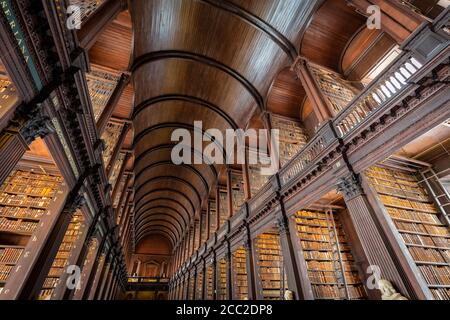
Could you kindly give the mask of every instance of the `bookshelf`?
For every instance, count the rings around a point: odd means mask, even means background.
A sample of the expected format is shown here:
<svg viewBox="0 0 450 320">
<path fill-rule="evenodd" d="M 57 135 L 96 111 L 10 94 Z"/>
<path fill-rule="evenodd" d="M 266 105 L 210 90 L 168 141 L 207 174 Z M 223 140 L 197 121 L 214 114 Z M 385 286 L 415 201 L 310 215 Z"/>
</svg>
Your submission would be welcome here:
<svg viewBox="0 0 450 320">
<path fill-rule="evenodd" d="M 232 199 L 233 207 L 233 211 L 234 213 L 238 212 L 238 211 L 245 201 L 244 188 L 244 184 L 242 174 L 232 173 L 231 179 Z"/>
<path fill-rule="evenodd" d="M 67 2 L 71 5 L 77 6 L 80 10 L 80 18 L 82 23 L 86 21 L 88 17 L 96 11 L 105 1 L 106 0 L 70 0 Z"/>
<path fill-rule="evenodd" d="M 340 76 L 333 73 L 317 66 L 309 64 L 309 67 L 312 73 L 322 92 L 327 99 L 330 103 L 332 107 L 335 114 L 336 114 L 347 106 L 351 101 L 355 95 L 351 87 L 340 78 Z"/>
<path fill-rule="evenodd" d="M 12 269 L 18 261 L 24 249 L 43 216 L 53 197 L 63 181 L 60 175 L 37 172 L 20 168 L 16 168 L 5 180 L 3 184 L 0 188 L 0 289 L 4 286 Z"/>
<path fill-rule="evenodd" d="M 261 166 L 259 165 L 249 165 L 249 173 L 250 187 L 251 195 L 252 197 L 256 195 L 267 182 L 269 177 L 268 175 L 262 175 L 261 172 Z"/>
<path fill-rule="evenodd" d="M 259 293 L 262 300 L 282 300 L 284 296 L 284 292 L 287 287 L 287 281 L 284 273 L 283 258 L 280 243 L 280 238 L 278 234 L 274 233 L 265 233 L 258 236 L 255 240 L 255 251 L 257 258 L 257 274 L 260 282 Z"/>
<path fill-rule="evenodd" d="M 436 300 L 450 300 L 450 228 L 441 221 L 442 216 L 434 204 L 431 196 L 419 183 L 418 173 L 387 166 L 374 166 L 365 171 L 365 175 L 380 200 L 400 237 L 399 238 L 407 248 L 407 254 L 416 265 Z"/>
<path fill-rule="evenodd" d="M 210 228 L 210 232 L 208 238 L 216 231 L 217 225 L 216 220 L 217 222 L 217 214 L 216 205 L 216 201 L 212 200 L 210 200 L 210 216 L 209 220 Z"/>
<path fill-rule="evenodd" d="M 272 128 L 279 129 L 279 151 L 280 165 L 283 166 L 306 145 L 308 138 L 304 129 L 300 122 L 287 118 L 279 116 L 273 115 L 271 117 Z"/>
<path fill-rule="evenodd" d="M 58 283 L 61 276 L 65 270 L 71 252 L 77 239 L 81 232 L 84 221 L 82 213 L 78 210 L 77 210 L 72 219 L 68 227 L 61 244 L 54 259 L 51 267 L 47 276 L 45 280 L 41 291 L 38 297 L 39 300 L 50 300 L 54 290 Z"/>
<path fill-rule="evenodd" d="M 196 282 L 196 286 L 195 299 L 197 300 L 201 300 L 203 299 L 202 295 L 203 287 L 204 274 L 203 270 L 197 272 Z"/>
<path fill-rule="evenodd" d="M 208 300 L 213 300 L 214 298 L 214 268 L 212 264 L 206 266 L 206 271 L 205 276 L 206 286 L 205 299 Z"/>
<path fill-rule="evenodd" d="M 218 260 L 217 265 L 217 274 L 218 278 L 217 285 L 217 296 L 218 300 L 227 300 L 227 263 L 225 259 L 226 258 L 222 258 Z"/>
<path fill-rule="evenodd" d="M 122 131 L 124 125 L 122 124 L 115 123 L 109 122 L 106 126 L 105 130 L 102 135 L 101 139 L 103 140 L 105 145 L 103 153 L 103 160 L 106 167 L 108 165 L 114 151 L 114 149 Z"/>
<path fill-rule="evenodd" d="M 305 260 L 309 279 L 315 299 L 332 299 L 336 300 L 345 299 L 365 299 L 366 295 L 363 284 L 359 277 L 351 250 L 342 226 L 339 220 L 339 215 L 331 210 L 322 211 L 314 210 L 303 210 L 296 213 L 295 219 L 298 237 L 302 248 L 304 260 Z"/>
<path fill-rule="evenodd" d="M 234 252 L 232 256 L 233 276 L 233 290 L 235 297 L 235 299 L 240 300 L 248 300 L 248 284 L 247 273 L 246 256 L 246 252 L 244 248 L 240 247 Z"/>
<path fill-rule="evenodd" d="M 223 225 L 228 218 L 227 192 L 225 191 L 219 191 L 219 216 L 219 228 Z"/>
<path fill-rule="evenodd" d="M 201 233 L 200 244 L 204 243 L 208 238 L 207 231 L 207 213 L 206 211 L 202 211 L 201 213 L 202 217 L 201 224 Z"/>
<path fill-rule="evenodd" d="M 190 274 L 188 281 L 188 300 L 194 300 L 195 296 L 194 288 L 195 286 L 195 278 L 194 274 Z"/>
<path fill-rule="evenodd" d="M 91 72 L 86 74 L 86 79 L 91 100 L 92 103 L 95 120 L 98 120 L 113 92 L 119 80 L 120 76 L 118 73 L 112 73 L 108 71 L 99 68 L 93 65 Z"/>
</svg>

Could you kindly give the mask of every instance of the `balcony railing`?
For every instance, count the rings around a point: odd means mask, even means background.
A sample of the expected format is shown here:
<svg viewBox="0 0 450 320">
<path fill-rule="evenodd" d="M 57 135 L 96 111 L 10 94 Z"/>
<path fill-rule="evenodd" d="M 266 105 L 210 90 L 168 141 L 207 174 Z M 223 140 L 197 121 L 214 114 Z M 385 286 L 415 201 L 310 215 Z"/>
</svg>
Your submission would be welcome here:
<svg viewBox="0 0 450 320">
<path fill-rule="evenodd" d="M 386 72 L 383 73 L 350 102 L 350 104 L 337 115 L 334 122 L 340 137 L 344 137 L 351 131 L 364 121 L 368 116 L 375 112 L 401 94 L 405 88 L 412 84 L 408 81 L 423 65 L 408 52 L 401 55 L 388 67 Z"/>
<path fill-rule="evenodd" d="M 169 278 L 163 277 L 128 277 L 128 283 L 135 284 L 168 284 L 169 280 Z"/>
<path fill-rule="evenodd" d="M 337 142 L 337 138 L 331 122 L 327 122 L 320 128 L 316 134 L 297 155 L 292 158 L 279 172 L 281 186 L 285 185 L 293 179 L 298 176 L 305 170 L 310 167 L 314 160 L 334 142 Z"/>
</svg>

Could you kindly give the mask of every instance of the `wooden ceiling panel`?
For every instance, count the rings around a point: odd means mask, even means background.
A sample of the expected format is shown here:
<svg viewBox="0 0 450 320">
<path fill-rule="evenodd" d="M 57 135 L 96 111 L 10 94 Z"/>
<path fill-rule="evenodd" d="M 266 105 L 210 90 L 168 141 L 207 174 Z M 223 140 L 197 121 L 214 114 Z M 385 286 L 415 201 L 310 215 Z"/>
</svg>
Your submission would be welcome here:
<svg viewBox="0 0 450 320">
<path fill-rule="evenodd" d="M 128 12 L 124 12 L 118 16 L 118 18 L 106 28 L 90 51 L 89 52 L 90 62 L 120 71 L 124 71 L 128 70 L 131 55 L 132 45 L 132 34 L 131 23 Z"/>
<path fill-rule="evenodd" d="M 284 68 L 278 75 L 274 81 L 270 90 L 267 101 L 267 107 L 270 112 L 292 118 L 297 118 L 298 120 L 301 106 L 306 96 L 306 93 L 301 84 L 300 80 L 297 78 L 295 73 L 288 68 Z"/>
<path fill-rule="evenodd" d="M 299 46 L 302 33 L 306 28 L 313 13 L 321 4 L 325 0 L 301 0 L 302 4 L 300 7 L 297 1 L 263 0 L 228 0 L 232 3 L 266 22 L 276 30 L 283 35 L 297 48 Z"/>
<path fill-rule="evenodd" d="M 136 105 L 145 100 L 163 95 L 168 95 L 177 94 L 191 96 L 207 101 L 223 109 L 223 111 L 233 117 L 240 127 L 244 126 L 251 116 L 253 112 L 257 107 L 255 99 L 241 83 L 226 73 L 209 66 L 206 66 L 197 62 L 179 59 L 168 59 L 153 62 L 139 69 L 133 74 L 134 84 L 136 90 L 135 101 Z M 145 90 L 138 90 L 136 89 L 144 86 Z M 177 116 L 183 118 L 182 113 Z"/>
<path fill-rule="evenodd" d="M 134 91 L 132 86 L 130 83 L 124 90 L 117 104 L 113 113 L 114 118 L 115 117 L 122 118 L 130 118 L 133 110 L 134 95 Z"/>
<path fill-rule="evenodd" d="M 249 25 L 244 21 L 226 11 L 217 8 L 201 1 L 177 1 L 155 0 L 153 1 L 134 1 L 133 10 L 153 13 L 150 17 L 141 19 L 136 16 L 135 28 L 136 36 L 134 55 L 137 57 L 145 53 L 163 50 L 187 51 L 203 55 L 221 62 L 235 70 L 250 81 L 262 93 L 266 92 L 273 77 L 276 73 L 280 65 L 286 58 L 279 46 L 274 42 L 263 32 Z M 277 17 L 282 21 L 286 17 Z"/>
<path fill-rule="evenodd" d="M 300 53 L 307 58 L 314 62 L 339 72 L 339 66 L 341 54 L 348 42 L 352 37 L 366 22 L 365 18 L 357 13 L 353 8 L 347 5 L 345 1 L 337 0 L 328 0 L 320 7 L 314 15 L 312 20 L 305 33 L 301 43 Z"/>
</svg>

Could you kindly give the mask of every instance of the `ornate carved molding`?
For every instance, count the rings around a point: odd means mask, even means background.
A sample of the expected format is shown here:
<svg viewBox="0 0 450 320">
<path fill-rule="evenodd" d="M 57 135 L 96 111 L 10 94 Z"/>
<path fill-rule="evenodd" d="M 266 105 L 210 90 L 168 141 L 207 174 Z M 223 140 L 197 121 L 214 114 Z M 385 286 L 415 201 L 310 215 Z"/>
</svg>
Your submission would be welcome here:
<svg viewBox="0 0 450 320">
<path fill-rule="evenodd" d="M 344 177 L 339 180 L 338 187 L 338 192 L 342 193 L 344 196 L 345 200 L 350 200 L 364 193 L 361 184 L 361 180 L 359 174 L 351 174 L 350 176 Z"/>
</svg>

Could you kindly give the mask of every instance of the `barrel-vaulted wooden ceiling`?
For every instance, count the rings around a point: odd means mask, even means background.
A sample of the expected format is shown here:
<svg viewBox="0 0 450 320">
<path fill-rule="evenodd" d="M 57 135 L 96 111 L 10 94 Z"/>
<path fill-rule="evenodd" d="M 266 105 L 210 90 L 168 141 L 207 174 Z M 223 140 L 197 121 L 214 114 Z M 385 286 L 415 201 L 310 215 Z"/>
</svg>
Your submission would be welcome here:
<svg viewBox="0 0 450 320">
<path fill-rule="evenodd" d="M 203 130 L 214 128 L 223 131 L 228 128 L 261 127 L 260 115 L 267 111 L 299 118 L 301 105 L 305 98 L 305 92 L 289 67 L 299 53 L 311 60 L 339 72 L 342 52 L 350 39 L 364 23 L 364 19 L 342 0 L 130 0 L 128 11 L 121 14 L 104 32 L 90 52 L 91 62 L 111 68 L 131 71 L 132 80 L 113 115 L 124 118 L 132 117 L 134 137 L 128 136 L 125 146 L 134 148 L 134 158 L 129 162 L 134 171 L 134 225 L 136 242 L 150 234 L 159 234 L 169 239 L 174 245 L 181 238 L 193 219 L 199 215 L 218 180 L 226 165 L 193 164 L 176 165 L 171 162 L 171 150 L 174 144 L 171 140 L 171 132 L 178 128 L 186 128 L 192 132 L 194 121 L 202 120 Z M 203 151 L 192 149 L 192 153 L 197 157 Z"/>
</svg>

